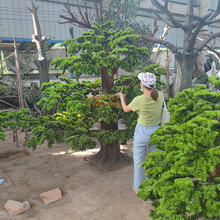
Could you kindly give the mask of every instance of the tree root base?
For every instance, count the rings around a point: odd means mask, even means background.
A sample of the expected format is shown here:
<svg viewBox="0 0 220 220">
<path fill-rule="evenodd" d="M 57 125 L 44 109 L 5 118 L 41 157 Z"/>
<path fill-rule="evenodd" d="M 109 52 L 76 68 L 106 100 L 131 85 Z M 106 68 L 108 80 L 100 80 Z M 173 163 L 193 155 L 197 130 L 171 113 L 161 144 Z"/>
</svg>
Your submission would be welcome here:
<svg viewBox="0 0 220 220">
<path fill-rule="evenodd" d="M 88 157 L 87 158 L 90 163 L 103 172 L 105 172 L 115 170 L 125 166 L 129 165 L 133 163 L 133 159 L 127 155 L 122 153 L 120 153 L 121 155 L 120 159 L 113 163 L 114 162 L 107 162 L 109 161 L 104 162 L 104 163 L 99 160 L 95 155 Z"/>
</svg>

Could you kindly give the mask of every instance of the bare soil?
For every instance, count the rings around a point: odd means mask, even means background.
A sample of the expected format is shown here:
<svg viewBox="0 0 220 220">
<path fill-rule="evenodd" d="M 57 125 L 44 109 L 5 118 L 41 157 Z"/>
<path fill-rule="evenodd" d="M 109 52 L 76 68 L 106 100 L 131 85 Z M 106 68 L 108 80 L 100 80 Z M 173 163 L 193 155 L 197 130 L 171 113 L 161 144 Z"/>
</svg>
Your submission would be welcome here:
<svg viewBox="0 0 220 220">
<path fill-rule="evenodd" d="M 19 220 L 114 220 L 146 220 L 150 219 L 148 216 L 151 206 L 149 201 L 145 202 L 136 196 L 132 189 L 133 183 L 133 164 L 118 169 L 113 171 L 103 173 L 87 161 L 85 158 L 98 152 L 99 146 L 95 149 L 83 151 L 72 151 L 67 144 L 55 144 L 52 149 L 48 149 L 45 144 L 39 147 L 33 152 L 32 150 L 22 146 L 24 140 L 23 133 L 19 133 L 19 139 L 21 147 L 18 148 L 12 140 L 12 132 L 7 131 L 7 141 L 0 141 L 0 171 L 0 179 L 4 179 L 4 182 L 0 184 L 0 220 L 14 219 Z M 3 208 L 8 199 L 22 202 L 27 200 L 30 204 L 31 208 L 27 212 L 10 218 L 7 211 Z M 44 205 L 39 195 L 44 192 L 59 187 L 63 195 L 62 199 L 48 205 Z M 132 157 L 132 140 L 127 146 L 121 146 L 121 151 Z"/>
</svg>

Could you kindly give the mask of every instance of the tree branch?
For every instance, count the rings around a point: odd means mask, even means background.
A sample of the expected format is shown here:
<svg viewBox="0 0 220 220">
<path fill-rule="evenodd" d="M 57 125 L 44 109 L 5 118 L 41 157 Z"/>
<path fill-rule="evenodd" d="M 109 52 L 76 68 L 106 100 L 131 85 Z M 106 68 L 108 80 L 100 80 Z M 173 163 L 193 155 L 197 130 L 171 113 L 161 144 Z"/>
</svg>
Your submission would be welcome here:
<svg viewBox="0 0 220 220">
<path fill-rule="evenodd" d="M 103 24 L 103 19 L 102 12 L 103 0 L 101 0 L 100 3 L 100 14 L 101 24 Z"/>
<path fill-rule="evenodd" d="M 186 16 L 190 17 L 201 22 L 203 22 L 208 18 L 209 18 L 210 15 L 211 17 L 212 12 L 209 13 L 205 15 L 206 16 L 201 17 L 191 14 L 186 14 Z"/>
<path fill-rule="evenodd" d="M 33 2 L 32 0 L 32 9 L 28 8 L 30 7 L 26 7 L 31 13 L 35 13 L 33 12 L 37 13 L 35 12 L 38 10 L 39 6 L 36 7 Z"/>
<path fill-rule="evenodd" d="M 193 49 L 196 42 L 196 39 L 198 35 L 201 30 L 202 26 L 203 28 L 203 24 L 202 22 L 198 22 L 197 26 L 194 28 L 190 27 L 192 28 L 191 34 L 188 39 L 186 49 L 186 51 L 192 51 L 192 49 Z"/>
<path fill-rule="evenodd" d="M 71 10 L 70 8 L 71 7 L 67 5 L 63 5 L 66 7 L 67 11 L 66 11 L 69 15 L 70 13 L 70 15 L 73 20 L 77 20 L 77 15 L 76 14 L 74 15 Z M 74 11 L 74 13 L 75 13 L 75 12 Z"/>
<path fill-rule="evenodd" d="M 174 53 L 178 52 L 177 51 L 177 47 L 175 46 L 171 43 L 167 41 L 159 39 L 153 38 L 155 37 L 150 37 L 143 35 L 141 35 L 142 39 L 155 43 L 161 44 L 165 46 L 169 49 Z"/>
<path fill-rule="evenodd" d="M 124 2 L 123 5 L 122 3 L 117 11 L 117 13 L 116 18 L 114 22 L 114 24 L 115 26 L 120 19 L 120 14 L 124 5 Z"/>
<path fill-rule="evenodd" d="M 156 15 L 158 19 L 163 21 L 164 22 L 169 26 L 173 28 L 175 28 L 175 26 L 170 22 L 166 19 L 159 15 L 156 11 L 151 8 L 149 9 Z"/>
<path fill-rule="evenodd" d="M 165 36 L 166 36 L 168 31 L 169 31 L 170 28 L 167 24 L 164 28 L 164 32 L 163 33 L 160 37 L 160 40 L 164 40 L 165 41 L 166 40 Z M 154 57 L 154 62 L 155 62 L 159 54 L 160 50 L 161 44 L 158 44 L 157 52 L 155 58 Z"/>
<path fill-rule="evenodd" d="M 188 38 L 187 44 L 185 50 L 186 51 L 190 53 L 194 47 L 196 42 L 196 39 L 200 32 L 202 28 L 202 27 L 206 26 L 206 25 L 205 21 L 210 17 L 211 13 L 209 13 L 202 17 L 200 17 L 193 15 L 193 2 L 194 1 L 190 0 L 187 5 L 187 16 L 186 23 L 188 26 L 187 30 Z M 193 19 L 198 21 L 195 24 L 195 26 L 193 26 Z"/>
<path fill-rule="evenodd" d="M 166 0 L 165 1 L 165 5 L 164 6 L 167 10 L 168 8 L 168 2 L 170 1 Z"/>
<path fill-rule="evenodd" d="M 82 13 L 78 0 L 77 0 L 78 6 L 78 8 L 82 21 L 79 20 L 76 15 L 75 16 L 71 10 L 70 5 L 67 3 L 65 3 L 63 4 L 67 11 L 65 12 L 67 13 L 72 17 L 63 16 L 65 15 L 60 15 L 59 17 L 64 19 L 67 21 L 62 22 L 58 21 L 59 24 L 70 23 L 75 25 L 79 27 L 83 27 L 85 28 L 92 29 L 92 23 L 90 18 L 89 17 L 88 12 L 86 6 L 86 4 L 84 4 L 85 6 L 85 17 Z"/>
<path fill-rule="evenodd" d="M 191 33 L 193 28 L 192 25 L 193 19 L 191 17 L 187 16 L 186 18 L 185 25 L 187 25 L 187 29 L 186 31 L 188 35 L 189 37 Z M 187 9 L 186 14 L 193 14 L 193 0 L 188 0 L 187 3 Z"/>
<path fill-rule="evenodd" d="M 220 58 L 220 53 L 215 50 L 214 48 L 207 45 L 206 46 L 208 49 L 209 50 L 215 54 L 216 54 L 217 57 Z"/>
<path fill-rule="evenodd" d="M 86 6 L 86 2 L 84 2 L 85 11 L 84 15 L 85 13 L 85 17 L 86 19 L 88 24 L 90 24 L 90 21 L 88 15 L 88 11 Z"/>
<path fill-rule="evenodd" d="M 78 23 L 79 26 L 77 27 L 84 27 L 90 29 L 92 29 L 91 25 L 87 24 L 83 23 L 85 22 L 81 22 L 78 20 L 74 20 L 71 18 L 61 15 L 59 17 L 67 20 L 63 22 L 58 21 L 59 24 L 70 23 L 71 23 L 77 26 Z"/>
<path fill-rule="evenodd" d="M 218 32 L 210 36 L 201 43 L 201 45 L 196 48 L 199 52 L 202 51 L 203 48 L 206 47 L 207 44 L 212 40 L 218 37 L 220 37 L 220 32 Z"/>
<path fill-rule="evenodd" d="M 163 6 L 156 0 L 151 0 L 151 3 L 160 10 L 164 12 L 167 15 L 170 20 L 172 24 L 173 25 L 167 24 L 172 27 L 172 25 L 176 28 L 181 28 L 184 26 L 181 23 L 176 21 L 171 13 L 167 8 L 169 7 L 167 7 L 168 5 L 168 1 L 165 2 L 165 6 Z"/>
<path fill-rule="evenodd" d="M 113 0 L 111 0 L 109 9 L 107 18 L 109 19 L 107 20 L 112 20 L 111 14 L 111 10 L 113 2 Z"/>
<path fill-rule="evenodd" d="M 207 25 L 220 22 L 220 19 L 215 19 L 217 20 L 212 20 L 205 22 L 205 25 Z"/>
<path fill-rule="evenodd" d="M 157 24 L 157 19 L 155 19 L 154 22 L 154 29 L 152 35 L 151 33 L 151 37 L 154 37 L 159 28 Z"/>
<path fill-rule="evenodd" d="M 112 70 L 112 77 L 114 77 L 114 76 L 117 72 L 119 68 L 119 65 L 118 67 L 114 67 Z"/>
<path fill-rule="evenodd" d="M 79 3 L 79 1 L 77 0 L 78 8 L 79 14 L 80 12 L 81 17 L 85 24 L 87 23 L 85 18 L 82 13 Z"/>
<path fill-rule="evenodd" d="M 100 23 L 101 25 L 100 20 L 98 9 L 97 2 L 95 2 L 95 10 L 97 21 L 100 26 Z"/>
<path fill-rule="evenodd" d="M 213 14 L 209 19 L 210 20 L 212 20 L 217 17 L 220 13 L 220 0 L 218 2 L 217 8 L 215 12 Z"/>
<path fill-rule="evenodd" d="M 209 13 L 205 15 L 206 16 L 201 17 L 194 15 L 190 14 L 186 14 L 186 16 L 193 18 L 195 20 L 197 20 L 197 24 L 199 22 L 203 25 L 201 26 L 205 26 L 211 24 L 220 22 L 220 19 L 212 20 L 209 18 L 212 13 L 212 12 Z M 196 24 L 195 25 L 196 27 Z"/>
</svg>

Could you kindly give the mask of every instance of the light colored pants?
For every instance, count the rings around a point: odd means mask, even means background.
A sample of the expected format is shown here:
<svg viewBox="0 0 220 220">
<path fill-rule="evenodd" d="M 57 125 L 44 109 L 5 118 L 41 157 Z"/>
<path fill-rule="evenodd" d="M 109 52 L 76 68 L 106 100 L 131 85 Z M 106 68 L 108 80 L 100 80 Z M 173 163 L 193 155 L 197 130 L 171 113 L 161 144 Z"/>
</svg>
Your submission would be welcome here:
<svg viewBox="0 0 220 220">
<path fill-rule="evenodd" d="M 135 190 L 139 190 L 139 185 L 146 180 L 145 173 L 143 167 L 140 165 L 145 161 L 146 147 L 147 145 L 150 140 L 150 136 L 159 126 L 160 125 L 156 125 L 151 127 L 144 127 L 137 123 L 136 128 L 135 126 L 134 139 L 133 153 L 134 169 L 134 188 Z M 158 150 L 160 150 L 155 147 L 155 145 L 150 145 L 150 152 Z"/>
</svg>

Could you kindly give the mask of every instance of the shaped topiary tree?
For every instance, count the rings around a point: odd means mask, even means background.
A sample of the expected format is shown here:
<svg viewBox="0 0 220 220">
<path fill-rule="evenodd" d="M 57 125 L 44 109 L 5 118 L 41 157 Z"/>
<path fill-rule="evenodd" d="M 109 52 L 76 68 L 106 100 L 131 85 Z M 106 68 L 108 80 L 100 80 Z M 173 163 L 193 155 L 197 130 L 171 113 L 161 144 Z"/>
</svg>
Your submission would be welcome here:
<svg viewBox="0 0 220 220">
<path fill-rule="evenodd" d="M 133 137 L 133 132 L 136 122 L 136 115 L 132 113 L 125 115 L 122 110 L 119 99 L 115 93 L 119 92 L 123 85 L 125 93 L 128 93 L 127 102 L 131 101 L 136 95 L 140 94 L 139 81 L 136 74 L 122 76 L 120 81 L 114 78 L 119 68 L 129 71 L 133 71 L 135 67 L 141 66 L 142 60 L 149 58 L 147 48 L 134 46 L 140 36 L 132 34 L 133 30 L 129 28 L 124 31 L 120 30 L 113 30 L 111 21 L 101 25 L 96 24 L 91 31 L 83 33 L 82 36 L 74 40 L 70 39 L 63 44 L 68 46 L 68 58 L 56 58 L 53 62 L 54 65 L 59 67 L 64 73 L 67 70 L 71 72 L 75 71 L 78 77 L 83 73 L 100 76 L 102 80 L 97 80 L 94 82 L 86 81 L 79 83 L 60 77 L 66 83 L 54 82 L 43 84 L 41 89 L 45 97 L 41 100 L 39 104 L 44 103 L 44 108 L 52 109 L 56 105 L 58 114 L 46 118 L 40 117 L 33 130 L 34 137 L 30 139 L 28 146 L 35 149 L 37 145 L 42 144 L 44 140 L 48 139 L 48 146 L 51 147 L 54 142 L 68 141 L 73 149 L 83 149 L 95 147 L 94 136 L 98 139 L 101 145 L 100 151 L 88 160 L 102 170 L 110 170 L 131 162 L 131 160 L 127 155 L 120 153 L 120 143 L 125 144 L 129 138 Z M 158 87 L 161 83 L 159 79 L 161 74 L 165 74 L 165 70 L 160 68 L 156 64 L 148 67 L 145 71 L 149 70 L 154 71 L 158 78 Z M 118 120 L 123 117 L 127 130 L 118 130 Z M 101 128 L 96 131 L 91 129 L 92 124 L 98 121 L 101 123 Z"/>
<path fill-rule="evenodd" d="M 22 128 L 26 130 L 30 128 L 30 125 L 36 120 L 30 115 L 29 114 L 29 110 L 24 108 L 18 111 L 0 112 L 0 139 L 2 140 L 6 140 L 4 130 L 1 128 L 7 128 L 11 129 L 14 133 L 15 135 L 15 139 L 17 147 L 19 147 L 18 134 L 18 129 Z"/>
<path fill-rule="evenodd" d="M 162 152 L 157 151 L 149 154 L 143 164 L 144 168 L 147 170 L 146 174 L 147 178 L 145 182 L 141 184 L 138 196 L 145 200 L 150 199 L 154 208 L 149 215 L 154 219 L 197 219 L 202 216 L 211 219 L 220 219 L 220 176 L 219 172 L 220 154 L 220 92 L 212 92 L 201 85 L 196 85 L 195 89 L 189 89 L 185 90 L 169 101 L 169 107 L 171 114 L 171 118 L 169 122 L 158 128 L 156 132 L 152 134 L 151 140 L 151 144 L 156 144 L 156 147 L 162 150 Z"/>
</svg>

